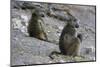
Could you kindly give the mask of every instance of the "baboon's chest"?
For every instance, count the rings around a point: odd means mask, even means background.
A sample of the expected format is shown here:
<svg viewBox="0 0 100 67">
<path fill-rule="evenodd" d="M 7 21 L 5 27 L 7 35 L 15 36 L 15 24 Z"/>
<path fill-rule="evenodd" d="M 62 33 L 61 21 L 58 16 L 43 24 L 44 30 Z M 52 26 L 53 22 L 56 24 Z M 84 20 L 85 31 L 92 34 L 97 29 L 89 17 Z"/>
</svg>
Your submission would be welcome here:
<svg viewBox="0 0 100 67">
<path fill-rule="evenodd" d="M 66 34 L 65 33 L 64 39 L 65 40 L 63 40 L 65 44 L 70 44 L 74 38 L 73 36 Z"/>
<path fill-rule="evenodd" d="M 74 28 L 66 30 L 66 34 L 67 34 L 71 36 L 76 36 L 76 29 L 72 29 Z"/>
</svg>

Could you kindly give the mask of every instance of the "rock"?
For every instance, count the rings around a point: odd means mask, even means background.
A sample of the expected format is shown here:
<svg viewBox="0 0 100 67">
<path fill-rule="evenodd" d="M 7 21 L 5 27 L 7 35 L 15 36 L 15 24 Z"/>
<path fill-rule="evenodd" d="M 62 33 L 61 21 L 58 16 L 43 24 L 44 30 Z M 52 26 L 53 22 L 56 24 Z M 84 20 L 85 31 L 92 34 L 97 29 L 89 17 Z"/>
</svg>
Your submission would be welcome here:
<svg viewBox="0 0 100 67">
<path fill-rule="evenodd" d="M 36 64 L 42 64 L 48 62 L 50 58 L 48 57 L 51 52 L 54 51 L 59 51 L 59 50 L 58 46 L 51 43 L 50 43 L 36 39 L 37 38 L 25 37 L 25 35 L 20 35 L 23 33 L 18 30 L 14 31 L 16 30 L 12 30 L 12 34 L 11 47 L 11 51 L 12 49 L 11 53 L 12 57 L 11 56 L 12 65 L 21 65 Z"/>
<path fill-rule="evenodd" d="M 52 62 L 60 63 L 71 62 L 84 61 L 86 61 L 91 60 L 91 59 L 87 57 L 78 56 L 72 57 L 74 56 L 68 56 L 62 55 L 58 54 L 60 55 L 56 54 L 52 56 L 53 60 L 52 58 Z"/>
</svg>

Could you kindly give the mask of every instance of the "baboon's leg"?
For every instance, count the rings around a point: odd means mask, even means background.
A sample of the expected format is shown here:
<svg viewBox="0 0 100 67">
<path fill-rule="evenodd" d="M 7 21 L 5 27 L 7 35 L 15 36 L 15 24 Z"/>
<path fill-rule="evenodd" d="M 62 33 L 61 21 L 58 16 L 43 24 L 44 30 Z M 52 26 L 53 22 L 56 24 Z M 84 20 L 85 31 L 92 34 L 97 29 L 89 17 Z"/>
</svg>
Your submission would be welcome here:
<svg viewBox="0 0 100 67">
<path fill-rule="evenodd" d="M 55 55 L 59 54 L 58 55 L 62 53 L 55 51 L 54 51 L 48 56 L 52 59 L 54 59 L 52 55 L 57 54 Z"/>
<path fill-rule="evenodd" d="M 66 52 L 68 52 L 65 54 L 73 56 L 77 56 L 79 52 L 80 40 L 77 38 L 73 39 L 73 40 Z"/>
<path fill-rule="evenodd" d="M 71 40 L 71 37 L 67 34 L 66 34 L 62 36 L 59 43 L 59 47 L 62 54 L 66 55 L 67 49 L 69 48 Z"/>
</svg>

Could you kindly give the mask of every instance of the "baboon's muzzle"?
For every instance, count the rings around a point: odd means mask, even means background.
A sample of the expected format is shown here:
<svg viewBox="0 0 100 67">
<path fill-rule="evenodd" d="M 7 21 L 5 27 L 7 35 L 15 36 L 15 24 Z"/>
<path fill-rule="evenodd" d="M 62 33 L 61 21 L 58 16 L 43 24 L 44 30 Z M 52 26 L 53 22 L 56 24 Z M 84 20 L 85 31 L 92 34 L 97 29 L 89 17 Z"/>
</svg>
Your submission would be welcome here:
<svg viewBox="0 0 100 67">
<path fill-rule="evenodd" d="M 79 28 L 79 24 L 76 24 L 75 27 L 78 28 Z"/>
</svg>

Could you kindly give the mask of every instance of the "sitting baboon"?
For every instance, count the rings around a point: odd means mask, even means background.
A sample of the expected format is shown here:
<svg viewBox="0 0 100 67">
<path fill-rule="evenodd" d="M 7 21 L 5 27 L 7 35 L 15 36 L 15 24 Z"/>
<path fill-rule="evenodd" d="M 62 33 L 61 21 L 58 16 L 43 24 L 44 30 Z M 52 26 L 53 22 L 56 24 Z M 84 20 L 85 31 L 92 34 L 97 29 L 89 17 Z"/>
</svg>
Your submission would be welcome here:
<svg viewBox="0 0 100 67">
<path fill-rule="evenodd" d="M 43 21 L 39 15 L 39 13 L 35 11 L 35 12 L 32 13 L 32 16 L 29 22 L 28 28 L 28 32 L 30 37 L 34 37 L 42 40 L 47 40 L 47 36 L 45 30 L 44 32 L 44 27 L 42 22 L 38 21 L 40 20 Z"/>
<path fill-rule="evenodd" d="M 79 47 L 82 40 L 82 35 L 81 34 L 77 34 L 76 29 L 77 27 L 78 29 L 79 25 L 77 22 L 77 19 L 72 19 L 68 21 L 67 25 L 63 28 L 59 41 L 59 46 L 61 53 L 61 54 L 73 56 L 77 56 L 79 52 L 77 51 L 79 51 Z"/>
</svg>

